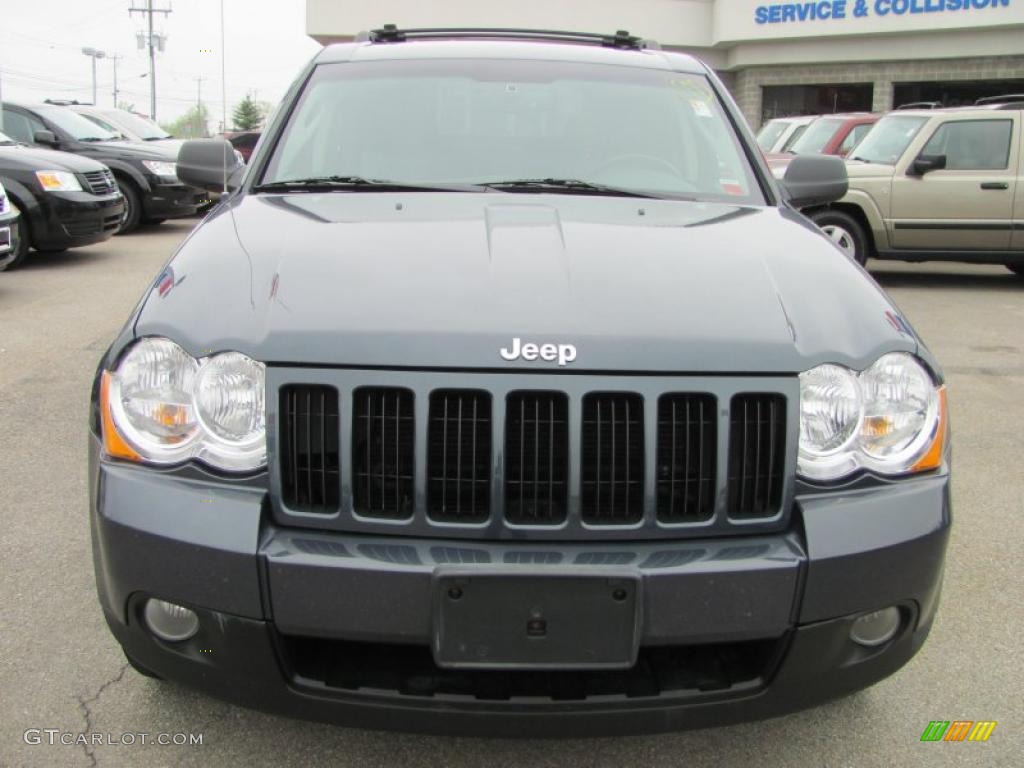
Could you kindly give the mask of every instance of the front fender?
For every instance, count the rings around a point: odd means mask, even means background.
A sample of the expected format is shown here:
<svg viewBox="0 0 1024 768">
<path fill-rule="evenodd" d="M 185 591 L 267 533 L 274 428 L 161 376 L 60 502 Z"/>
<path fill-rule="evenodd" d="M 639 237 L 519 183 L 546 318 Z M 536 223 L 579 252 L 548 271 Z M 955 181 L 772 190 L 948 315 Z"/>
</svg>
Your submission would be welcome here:
<svg viewBox="0 0 1024 768">
<path fill-rule="evenodd" d="M 885 221 L 885 216 L 871 196 L 862 190 L 850 189 L 845 196 L 831 206 L 841 211 L 845 207 L 854 207 L 859 209 L 864 215 L 872 232 L 876 250 L 884 251 L 889 249 L 888 232 Z"/>
<path fill-rule="evenodd" d="M 116 160 L 104 160 L 103 163 L 109 167 L 117 178 L 130 180 L 143 194 L 147 194 L 152 191 L 152 187 L 142 172 L 126 161 Z"/>
</svg>

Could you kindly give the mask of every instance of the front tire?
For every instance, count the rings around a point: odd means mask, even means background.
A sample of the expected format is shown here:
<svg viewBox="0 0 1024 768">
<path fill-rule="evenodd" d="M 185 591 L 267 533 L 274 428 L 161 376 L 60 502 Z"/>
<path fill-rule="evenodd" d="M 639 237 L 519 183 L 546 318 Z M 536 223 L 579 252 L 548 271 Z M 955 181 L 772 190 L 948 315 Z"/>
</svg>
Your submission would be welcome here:
<svg viewBox="0 0 1024 768">
<path fill-rule="evenodd" d="M 134 231 L 139 225 L 142 214 L 140 196 L 132 184 L 119 178 L 117 180 L 118 187 L 124 198 L 125 208 L 120 228 L 116 234 L 125 234 Z"/>
<path fill-rule="evenodd" d="M 848 256 L 862 266 L 866 263 L 868 255 L 868 244 L 867 237 L 861 224 L 850 215 L 840 211 L 830 209 L 826 209 L 810 215 L 813 222 Z"/>
</svg>

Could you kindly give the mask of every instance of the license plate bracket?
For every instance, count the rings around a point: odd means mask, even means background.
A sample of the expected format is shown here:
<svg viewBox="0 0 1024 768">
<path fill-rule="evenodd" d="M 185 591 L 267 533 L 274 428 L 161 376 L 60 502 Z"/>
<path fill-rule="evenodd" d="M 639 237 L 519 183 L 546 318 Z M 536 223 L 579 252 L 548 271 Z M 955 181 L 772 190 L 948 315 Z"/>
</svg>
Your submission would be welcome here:
<svg viewBox="0 0 1024 768">
<path fill-rule="evenodd" d="M 514 571 L 439 569 L 433 575 L 433 651 L 436 664 L 444 668 L 501 669 L 627 669 L 636 663 L 640 632 L 641 580 L 638 574 L 626 572 L 563 572 L 522 574 Z"/>
</svg>

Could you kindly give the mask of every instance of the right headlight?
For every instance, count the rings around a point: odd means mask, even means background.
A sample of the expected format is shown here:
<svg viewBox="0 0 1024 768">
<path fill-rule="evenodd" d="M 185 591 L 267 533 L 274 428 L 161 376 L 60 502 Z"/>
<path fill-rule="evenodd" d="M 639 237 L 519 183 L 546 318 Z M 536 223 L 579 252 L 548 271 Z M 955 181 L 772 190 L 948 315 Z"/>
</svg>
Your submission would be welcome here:
<svg viewBox="0 0 1024 768">
<path fill-rule="evenodd" d="M 865 371 L 858 373 L 837 365 L 821 365 L 800 375 L 800 437 L 798 459 L 798 473 L 812 480 L 834 480 L 864 468 L 881 474 L 896 475 L 937 468 L 942 462 L 946 424 L 945 388 L 936 385 L 928 371 L 910 354 L 891 353 L 883 356 Z"/>
<path fill-rule="evenodd" d="M 265 369 L 263 364 L 237 352 L 224 352 L 197 360 L 172 341 L 162 338 L 143 338 L 126 353 L 115 371 L 104 373 L 101 390 L 104 444 L 108 455 L 160 465 L 169 465 L 192 459 L 199 459 L 216 468 L 231 471 L 252 471 L 266 464 L 265 409 Z"/>
</svg>

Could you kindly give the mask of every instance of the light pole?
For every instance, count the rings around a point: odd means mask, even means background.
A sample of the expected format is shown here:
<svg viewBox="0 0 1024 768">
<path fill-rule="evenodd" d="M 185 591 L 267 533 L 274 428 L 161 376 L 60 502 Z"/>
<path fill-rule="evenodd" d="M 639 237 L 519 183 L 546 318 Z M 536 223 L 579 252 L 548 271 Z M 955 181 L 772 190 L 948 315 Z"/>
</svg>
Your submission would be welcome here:
<svg viewBox="0 0 1024 768">
<path fill-rule="evenodd" d="M 92 103 L 95 105 L 97 101 L 96 59 L 105 58 L 106 53 L 91 47 L 82 47 L 81 52 L 91 58 L 92 68 Z"/>
</svg>

